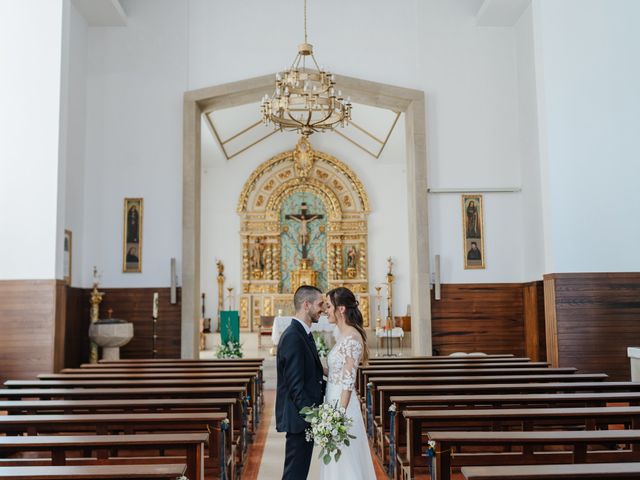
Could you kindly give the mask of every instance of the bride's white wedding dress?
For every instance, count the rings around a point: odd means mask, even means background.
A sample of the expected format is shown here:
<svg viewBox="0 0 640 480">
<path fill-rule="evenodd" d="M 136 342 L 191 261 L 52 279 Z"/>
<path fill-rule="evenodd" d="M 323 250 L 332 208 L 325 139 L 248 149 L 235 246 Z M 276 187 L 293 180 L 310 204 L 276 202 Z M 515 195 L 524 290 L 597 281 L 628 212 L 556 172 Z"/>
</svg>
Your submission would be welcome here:
<svg viewBox="0 0 640 480">
<path fill-rule="evenodd" d="M 320 474 L 320 480 L 371 480 L 376 478 L 364 423 L 357 393 L 354 392 L 358 366 L 362 357 L 363 349 L 362 343 L 353 336 L 349 335 L 337 340 L 338 341 L 327 357 L 328 369 L 328 379 L 325 397 L 325 402 L 339 405 L 342 392 L 346 390 L 351 391 L 351 397 L 346 410 L 346 415 L 354 420 L 348 433 L 357 437 L 350 441 L 350 446 L 341 448 L 341 456 L 338 462 L 332 460 L 327 466 L 321 461 Z"/>
</svg>

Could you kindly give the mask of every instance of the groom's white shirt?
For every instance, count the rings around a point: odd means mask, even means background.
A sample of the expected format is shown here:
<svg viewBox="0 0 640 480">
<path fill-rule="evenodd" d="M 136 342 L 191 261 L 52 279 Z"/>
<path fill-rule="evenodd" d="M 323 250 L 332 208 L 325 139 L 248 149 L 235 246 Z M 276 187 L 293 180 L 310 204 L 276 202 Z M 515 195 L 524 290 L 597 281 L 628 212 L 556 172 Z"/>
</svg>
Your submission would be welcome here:
<svg viewBox="0 0 640 480">
<path fill-rule="evenodd" d="M 292 319 L 298 321 L 303 327 L 304 328 L 307 335 L 308 335 L 311 333 L 311 329 L 306 323 L 295 317 L 291 317 L 294 318 Z"/>
</svg>

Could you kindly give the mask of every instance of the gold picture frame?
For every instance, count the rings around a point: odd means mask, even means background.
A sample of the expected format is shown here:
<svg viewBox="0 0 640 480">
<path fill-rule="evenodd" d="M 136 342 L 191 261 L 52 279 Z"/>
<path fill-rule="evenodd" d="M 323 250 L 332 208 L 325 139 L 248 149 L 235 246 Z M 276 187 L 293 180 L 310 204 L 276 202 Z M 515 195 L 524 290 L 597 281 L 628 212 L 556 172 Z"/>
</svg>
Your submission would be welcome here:
<svg viewBox="0 0 640 480">
<path fill-rule="evenodd" d="M 463 242 L 463 256 L 465 269 L 485 269 L 484 227 L 483 216 L 483 197 L 479 194 L 462 194 Z"/>
<path fill-rule="evenodd" d="M 122 268 L 124 273 L 138 273 L 142 272 L 142 245 L 143 223 L 143 198 L 124 198 L 123 225 L 123 259 Z"/>
<path fill-rule="evenodd" d="M 63 278 L 65 285 L 70 286 L 72 281 L 72 232 L 67 229 L 64 230 L 63 251 Z"/>
</svg>

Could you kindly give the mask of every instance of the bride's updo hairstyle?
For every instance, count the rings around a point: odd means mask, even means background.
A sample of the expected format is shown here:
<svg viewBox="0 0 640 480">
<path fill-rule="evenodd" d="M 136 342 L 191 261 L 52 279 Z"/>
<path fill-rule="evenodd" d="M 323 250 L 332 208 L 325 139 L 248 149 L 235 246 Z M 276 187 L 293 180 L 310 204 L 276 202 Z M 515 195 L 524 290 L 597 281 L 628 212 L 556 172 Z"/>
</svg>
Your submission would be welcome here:
<svg viewBox="0 0 640 480">
<path fill-rule="evenodd" d="M 326 295 L 336 310 L 341 306 L 345 306 L 344 319 L 346 324 L 355 328 L 361 334 L 363 345 L 363 356 L 362 363 L 366 364 L 369 357 L 369 350 L 367 344 L 367 335 L 363 325 L 363 317 L 361 312 L 358 308 L 359 304 L 352 291 L 344 287 L 339 287 L 329 291 Z"/>
</svg>

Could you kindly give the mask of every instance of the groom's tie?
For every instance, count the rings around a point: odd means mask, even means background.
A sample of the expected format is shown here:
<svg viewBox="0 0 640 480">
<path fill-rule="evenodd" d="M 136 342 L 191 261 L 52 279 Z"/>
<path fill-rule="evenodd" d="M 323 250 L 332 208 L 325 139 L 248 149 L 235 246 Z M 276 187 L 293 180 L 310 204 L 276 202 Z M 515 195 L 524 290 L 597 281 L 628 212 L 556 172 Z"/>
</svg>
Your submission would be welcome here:
<svg viewBox="0 0 640 480">
<path fill-rule="evenodd" d="M 317 354 L 318 356 L 317 349 L 312 333 L 309 333 L 308 336 L 308 340 L 312 349 L 312 350 L 316 356 Z"/>
</svg>

